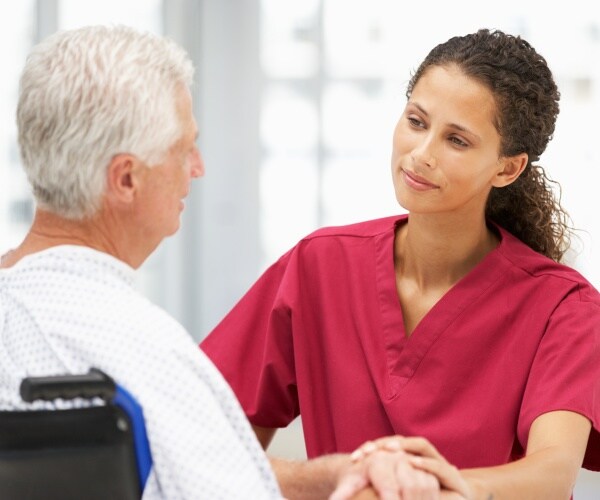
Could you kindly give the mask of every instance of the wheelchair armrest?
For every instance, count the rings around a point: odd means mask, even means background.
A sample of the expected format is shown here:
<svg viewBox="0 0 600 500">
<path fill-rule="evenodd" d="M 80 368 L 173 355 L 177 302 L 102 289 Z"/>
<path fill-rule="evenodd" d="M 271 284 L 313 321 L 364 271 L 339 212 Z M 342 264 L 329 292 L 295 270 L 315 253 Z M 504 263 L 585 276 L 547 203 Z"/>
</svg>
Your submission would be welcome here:
<svg viewBox="0 0 600 500">
<path fill-rule="evenodd" d="M 110 400 L 114 397 L 116 389 L 115 383 L 113 379 L 100 370 L 93 367 L 87 374 L 80 374 L 53 376 L 31 377 L 26 378 L 21 382 L 20 389 L 20 393 L 23 400 L 27 402 L 32 402 L 36 400 L 43 400 L 50 401 L 59 398 L 63 399 L 88 398 L 98 397 L 106 401 Z"/>
</svg>

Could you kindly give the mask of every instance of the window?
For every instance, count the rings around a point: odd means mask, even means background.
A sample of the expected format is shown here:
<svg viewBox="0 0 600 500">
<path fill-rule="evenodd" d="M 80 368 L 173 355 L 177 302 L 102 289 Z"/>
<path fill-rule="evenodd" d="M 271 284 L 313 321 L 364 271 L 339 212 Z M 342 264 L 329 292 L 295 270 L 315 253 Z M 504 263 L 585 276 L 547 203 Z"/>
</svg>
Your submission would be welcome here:
<svg viewBox="0 0 600 500">
<path fill-rule="evenodd" d="M 395 200 L 389 169 L 392 131 L 405 103 L 404 92 L 411 72 L 434 45 L 454 35 L 474 31 L 481 27 L 496 28 L 525 36 L 547 60 L 556 77 L 562 96 L 555 141 L 551 142 L 540 163 L 563 187 L 563 202 L 580 231 L 584 251 L 576 250 L 570 255 L 571 263 L 598 285 L 600 281 L 600 259 L 593 257 L 594 242 L 600 239 L 600 223 L 588 206 L 595 197 L 594 186 L 598 186 L 600 155 L 595 145 L 599 131 L 593 120 L 600 110 L 600 68 L 591 62 L 598 59 L 600 44 L 600 15 L 591 13 L 585 1 L 577 0 L 566 8 L 540 10 L 518 0 L 511 0 L 499 10 L 490 9 L 485 3 L 470 0 L 448 3 L 404 3 L 391 0 L 313 0 L 305 2 L 290 0 L 261 0 L 261 65 L 263 76 L 261 135 L 263 153 L 260 172 L 261 236 L 264 264 L 271 262 L 304 235 L 322 225 L 335 225 L 402 212 Z"/>
<path fill-rule="evenodd" d="M 19 244 L 26 232 L 31 221 L 33 210 L 29 185 L 21 168 L 17 142 L 17 134 L 15 116 L 18 87 L 18 79 L 25 58 L 35 38 L 35 13 L 33 0 L 0 4 L 0 15 L 4 46 L 12 48 L 3 52 L 3 76 L 0 80 L 0 114 L 2 121 L 0 132 L 0 238 L 2 244 L 0 254 Z"/>
</svg>

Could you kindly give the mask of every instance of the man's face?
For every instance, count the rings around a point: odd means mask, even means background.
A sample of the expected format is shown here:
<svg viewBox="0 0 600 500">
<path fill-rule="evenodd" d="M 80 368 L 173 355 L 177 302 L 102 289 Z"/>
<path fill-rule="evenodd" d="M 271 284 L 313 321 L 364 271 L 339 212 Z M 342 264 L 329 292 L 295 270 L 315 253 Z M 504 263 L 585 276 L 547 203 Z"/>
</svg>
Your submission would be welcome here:
<svg viewBox="0 0 600 500">
<path fill-rule="evenodd" d="M 158 239 L 157 244 L 165 237 L 174 234 L 180 226 L 180 215 L 184 208 L 184 200 L 189 193 L 192 180 L 204 175 L 204 166 L 198 149 L 195 143 L 198 132 L 197 126 L 192 113 L 192 103 L 189 91 L 182 88 L 177 97 L 177 113 L 182 126 L 183 136 L 170 148 L 165 160 L 161 163 L 144 169 L 142 173 L 139 193 L 140 211 L 145 227 L 144 236 L 153 240 Z"/>
</svg>

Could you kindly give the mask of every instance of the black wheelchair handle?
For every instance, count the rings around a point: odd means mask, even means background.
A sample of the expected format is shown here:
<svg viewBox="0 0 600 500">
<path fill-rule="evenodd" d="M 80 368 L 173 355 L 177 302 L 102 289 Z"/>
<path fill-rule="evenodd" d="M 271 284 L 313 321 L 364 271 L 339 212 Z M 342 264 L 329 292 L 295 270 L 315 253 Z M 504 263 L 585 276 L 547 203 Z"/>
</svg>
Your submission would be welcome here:
<svg viewBox="0 0 600 500">
<path fill-rule="evenodd" d="M 87 374 L 73 374 L 53 376 L 29 377 L 22 380 L 20 387 L 20 394 L 23 400 L 27 402 L 32 402 L 36 400 L 40 400 L 51 401 L 59 398 L 67 400 L 81 397 L 87 399 L 97 397 L 101 398 L 106 401 L 111 400 L 114 396 L 116 388 L 115 383 L 112 378 L 100 370 L 92 367 Z"/>
</svg>

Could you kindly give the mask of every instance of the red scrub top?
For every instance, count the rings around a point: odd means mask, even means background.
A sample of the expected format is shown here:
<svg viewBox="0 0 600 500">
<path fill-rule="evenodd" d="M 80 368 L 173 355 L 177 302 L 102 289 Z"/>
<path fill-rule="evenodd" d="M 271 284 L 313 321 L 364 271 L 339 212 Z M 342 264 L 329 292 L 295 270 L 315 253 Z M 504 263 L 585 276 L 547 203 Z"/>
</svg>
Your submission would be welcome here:
<svg viewBox="0 0 600 500">
<path fill-rule="evenodd" d="M 553 410 L 570 410 L 588 417 L 593 425 L 584 467 L 600 471 L 600 293 L 576 271 L 540 255 L 499 227 L 500 245 L 440 299 L 406 338 L 396 286 L 394 264 L 394 236 L 396 227 L 406 221 L 407 216 L 397 216 L 341 227 L 324 228 L 306 237 L 268 269 L 201 345 L 230 383 L 252 424 L 264 427 L 285 427 L 301 412 L 308 457 L 353 450 L 364 441 L 393 434 L 427 437 L 450 462 L 461 468 L 503 464 L 523 454 L 531 424 L 537 416 Z"/>
</svg>

